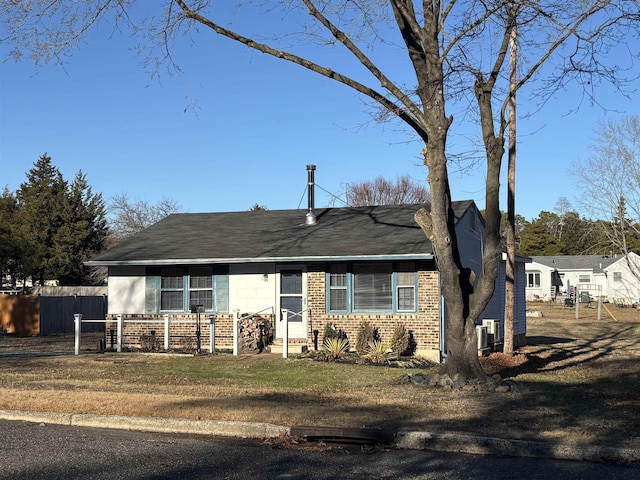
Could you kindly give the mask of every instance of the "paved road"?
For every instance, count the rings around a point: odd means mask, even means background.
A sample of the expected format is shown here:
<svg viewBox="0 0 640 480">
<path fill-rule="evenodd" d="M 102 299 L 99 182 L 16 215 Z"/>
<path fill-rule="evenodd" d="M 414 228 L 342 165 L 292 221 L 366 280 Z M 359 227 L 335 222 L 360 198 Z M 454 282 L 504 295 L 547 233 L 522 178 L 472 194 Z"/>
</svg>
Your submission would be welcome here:
<svg viewBox="0 0 640 480">
<path fill-rule="evenodd" d="M 364 451 L 353 446 L 343 449 L 335 448 L 330 451 L 306 451 L 270 447 L 253 442 L 193 436 L 163 434 L 41 424 L 19 421 L 0 420 L 0 479 L 14 480 L 133 479 L 163 480 L 168 479 L 306 479 L 313 480 L 374 478 L 379 479 L 441 479 L 462 480 L 479 479 L 576 480 L 616 480 L 640 478 L 640 468 L 556 460 L 481 457 L 431 453 L 411 450 Z"/>
</svg>

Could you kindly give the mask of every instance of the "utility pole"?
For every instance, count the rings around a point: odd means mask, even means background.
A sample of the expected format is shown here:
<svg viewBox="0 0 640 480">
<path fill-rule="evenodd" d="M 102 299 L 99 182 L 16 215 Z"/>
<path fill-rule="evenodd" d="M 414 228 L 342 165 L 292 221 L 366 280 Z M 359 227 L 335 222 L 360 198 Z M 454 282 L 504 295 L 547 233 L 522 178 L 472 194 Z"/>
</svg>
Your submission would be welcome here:
<svg viewBox="0 0 640 480">
<path fill-rule="evenodd" d="M 517 63 L 517 30 L 515 12 L 512 19 L 513 23 L 509 43 L 510 56 L 509 69 L 509 101 L 508 105 L 509 125 L 507 183 L 508 194 L 507 198 L 506 257 L 505 284 L 505 317 L 503 353 L 513 356 L 514 321 L 515 297 L 515 177 L 516 155 L 516 99 L 517 77 L 516 69 Z"/>
</svg>

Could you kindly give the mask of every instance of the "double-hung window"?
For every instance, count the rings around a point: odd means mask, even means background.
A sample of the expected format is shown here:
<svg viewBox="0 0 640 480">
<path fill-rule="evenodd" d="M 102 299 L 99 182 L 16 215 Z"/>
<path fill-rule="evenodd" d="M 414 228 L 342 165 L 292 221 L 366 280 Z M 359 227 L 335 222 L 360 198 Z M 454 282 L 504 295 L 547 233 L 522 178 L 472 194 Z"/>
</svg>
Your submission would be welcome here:
<svg viewBox="0 0 640 480">
<path fill-rule="evenodd" d="M 328 307 L 330 311 L 339 312 L 344 312 L 348 311 L 348 295 L 347 274 L 346 265 L 334 265 L 329 275 L 329 303 Z"/>
<path fill-rule="evenodd" d="M 616 282 L 622 282 L 622 272 L 613 272 L 613 281 Z"/>
<path fill-rule="evenodd" d="M 205 311 L 211 311 L 213 307 L 213 272 L 211 267 L 193 267 L 189 269 L 189 306 L 202 305 Z"/>
<path fill-rule="evenodd" d="M 400 271 L 397 273 L 396 290 L 397 291 L 396 298 L 396 307 L 397 311 L 416 311 L 416 275 L 415 271 Z"/>
<path fill-rule="evenodd" d="M 183 268 L 165 268 L 161 270 L 160 291 L 160 309 L 163 311 L 184 311 L 184 285 Z"/>
<path fill-rule="evenodd" d="M 355 263 L 350 265 L 344 264 L 332 265 L 327 276 L 327 310 L 336 313 L 363 312 L 414 312 L 416 308 L 417 277 L 414 265 L 410 263 L 395 264 L 389 263 Z"/>
<path fill-rule="evenodd" d="M 194 306 L 202 306 L 204 311 L 224 313 L 228 311 L 228 269 L 224 266 L 199 266 L 197 267 L 172 267 L 157 269 L 153 268 L 148 270 L 146 278 L 145 309 L 146 313 L 169 312 L 190 312 Z"/>
</svg>

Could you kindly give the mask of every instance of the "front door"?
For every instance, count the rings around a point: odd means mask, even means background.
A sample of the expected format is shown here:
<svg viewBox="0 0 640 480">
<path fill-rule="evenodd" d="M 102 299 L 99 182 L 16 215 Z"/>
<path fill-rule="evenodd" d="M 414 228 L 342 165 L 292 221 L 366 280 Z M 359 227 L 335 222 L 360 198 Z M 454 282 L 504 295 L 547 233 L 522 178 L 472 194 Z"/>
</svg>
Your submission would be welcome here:
<svg viewBox="0 0 640 480">
<path fill-rule="evenodd" d="M 300 268 L 288 268 L 279 270 L 279 305 L 280 311 L 286 308 L 289 312 L 288 334 L 289 338 L 307 338 L 306 283 L 306 273 Z M 283 320 L 277 322 L 276 329 L 276 335 L 279 339 L 283 337 Z"/>
</svg>

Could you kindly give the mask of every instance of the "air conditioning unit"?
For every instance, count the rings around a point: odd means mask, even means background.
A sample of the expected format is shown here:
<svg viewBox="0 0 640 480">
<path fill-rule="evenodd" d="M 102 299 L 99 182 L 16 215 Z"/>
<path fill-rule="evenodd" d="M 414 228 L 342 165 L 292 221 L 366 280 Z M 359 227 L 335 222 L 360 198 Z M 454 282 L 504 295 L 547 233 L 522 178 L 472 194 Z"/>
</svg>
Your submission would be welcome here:
<svg viewBox="0 0 640 480">
<path fill-rule="evenodd" d="M 499 320 L 491 319 L 483 319 L 483 326 L 487 327 L 488 339 L 488 343 L 491 344 L 501 343 L 503 338 L 502 331 L 502 326 Z"/>
<path fill-rule="evenodd" d="M 483 350 L 488 348 L 488 338 L 487 327 L 478 325 L 476 327 L 477 342 L 477 346 L 478 350 Z"/>
</svg>

